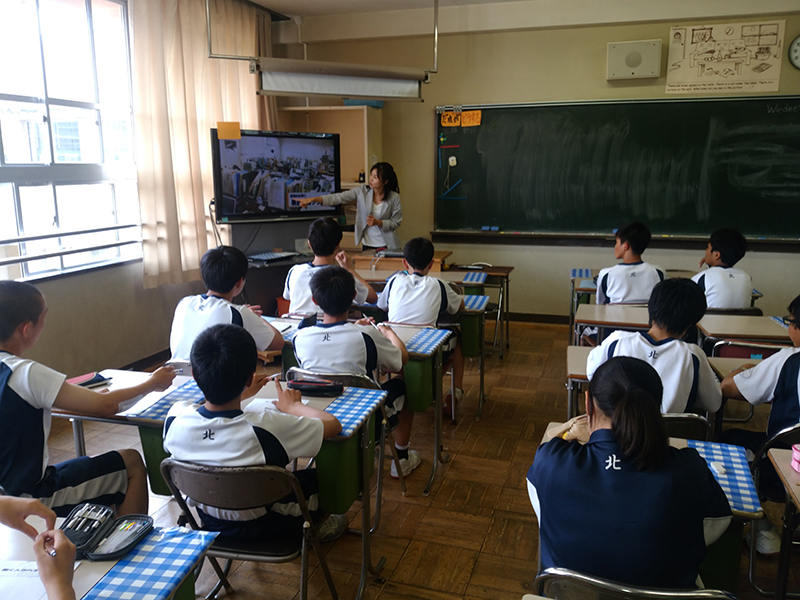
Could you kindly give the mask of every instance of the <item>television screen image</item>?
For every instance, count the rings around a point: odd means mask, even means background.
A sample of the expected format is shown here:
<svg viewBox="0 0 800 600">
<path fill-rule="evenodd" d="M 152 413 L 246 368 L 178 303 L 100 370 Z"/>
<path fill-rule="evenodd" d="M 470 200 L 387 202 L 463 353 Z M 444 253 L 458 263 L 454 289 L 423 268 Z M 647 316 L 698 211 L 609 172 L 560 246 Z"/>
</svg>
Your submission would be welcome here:
<svg viewBox="0 0 800 600">
<path fill-rule="evenodd" d="M 264 221 L 297 218 L 306 219 L 339 214 L 339 208 L 312 204 L 304 208 L 300 206 L 300 199 L 339 192 L 339 134 L 296 133 L 242 130 L 240 139 L 218 139 L 216 129 L 211 129 L 214 167 L 214 181 L 217 222 L 224 223 L 240 221 Z"/>
</svg>

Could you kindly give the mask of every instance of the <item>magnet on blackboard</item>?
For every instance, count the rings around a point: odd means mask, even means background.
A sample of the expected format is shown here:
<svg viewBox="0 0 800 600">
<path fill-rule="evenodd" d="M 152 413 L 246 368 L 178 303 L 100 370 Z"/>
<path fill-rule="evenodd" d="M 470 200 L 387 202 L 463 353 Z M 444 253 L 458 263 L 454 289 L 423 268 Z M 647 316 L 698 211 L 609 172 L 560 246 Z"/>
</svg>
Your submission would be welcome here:
<svg viewBox="0 0 800 600">
<path fill-rule="evenodd" d="M 492 226 L 491 229 L 491 231 L 499 231 L 499 226 Z"/>
<path fill-rule="evenodd" d="M 482 226 L 481 229 L 481 231 L 490 231 L 491 229 L 491 227 L 489 226 Z"/>
</svg>

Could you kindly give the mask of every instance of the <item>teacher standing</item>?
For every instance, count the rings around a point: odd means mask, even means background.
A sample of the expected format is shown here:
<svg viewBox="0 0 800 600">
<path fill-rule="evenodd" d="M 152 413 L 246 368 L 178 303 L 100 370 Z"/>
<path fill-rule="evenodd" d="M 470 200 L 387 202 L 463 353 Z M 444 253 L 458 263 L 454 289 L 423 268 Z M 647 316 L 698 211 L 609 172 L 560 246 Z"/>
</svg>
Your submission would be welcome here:
<svg viewBox="0 0 800 600">
<path fill-rule="evenodd" d="M 380 162 L 371 167 L 368 185 L 360 185 L 345 192 L 300 200 L 301 207 L 305 207 L 312 203 L 318 203 L 327 206 L 333 206 L 345 203 L 357 202 L 355 229 L 355 244 L 362 243 L 364 250 L 400 250 L 400 241 L 396 231 L 402 222 L 403 215 L 400 200 L 398 178 L 390 163 Z"/>
</svg>

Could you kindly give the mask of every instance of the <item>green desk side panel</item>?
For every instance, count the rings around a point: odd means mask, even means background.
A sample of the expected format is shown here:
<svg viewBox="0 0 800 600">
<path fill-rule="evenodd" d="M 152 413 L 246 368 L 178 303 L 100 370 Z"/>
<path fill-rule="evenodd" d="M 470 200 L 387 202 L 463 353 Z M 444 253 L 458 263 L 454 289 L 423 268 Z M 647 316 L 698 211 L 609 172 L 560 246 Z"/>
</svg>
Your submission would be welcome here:
<svg viewBox="0 0 800 600">
<path fill-rule="evenodd" d="M 167 486 L 160 471 L 160 463 L 170 455 L 163 449 L 162 428 L 139 426 L 138 429 L 143 451 L 146 468 L 152 492 L 159 495 L 171 496 L 171 492 Z"/>
<path fill-rule="evenodd" d="M 736 595 L 737 591 L 741 561 L 742 541 L 744 521 L 735 518 L 720 538 L 706 549 L 706 555 L 700 566 L 700 574 L 706 589 L 721 589 Z"/>
<path fill-rule="evenodd" d="M 418 412 L 425 412 L 434 402 L 435 384 L 440 390 L 442 385 L 441 378 L 434 382 L 434 374 L 433 361 L 435 357 L 430 357 L 423 360 L 411 360 L 405 365 L 403 370 L 406 387 L 406 402 L 413 411 Z"/>
<path fill-rule="evenodd" d="M 461 345 L 462 353 L 465 358 L 478 357 L 482 351 L 482 345 L 480 331 L 483 314 L 467 314 L 465 313 L 460 315 L 460 329 L 461 337 L 460 341 Z"/>
</svg>

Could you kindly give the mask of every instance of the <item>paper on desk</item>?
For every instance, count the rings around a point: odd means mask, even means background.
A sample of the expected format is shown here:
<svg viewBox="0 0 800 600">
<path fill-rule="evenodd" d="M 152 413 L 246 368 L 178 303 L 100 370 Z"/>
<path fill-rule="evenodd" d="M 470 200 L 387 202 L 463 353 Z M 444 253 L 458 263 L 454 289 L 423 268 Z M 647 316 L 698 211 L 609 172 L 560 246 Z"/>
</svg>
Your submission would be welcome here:
<svg viewBox="0 0 800 600">
<path fill-rule="evenodd" d="M 39 578 L 37 565 L 35 561 L 10 560 L 0 560 L 0 597 L 7 598 L 23 598 L 27 600 L 46 600 L 47 596 L 45 588 Z M 75 561 L 75 570 L 80 566 L 81 561 Z"/>
</svg>

